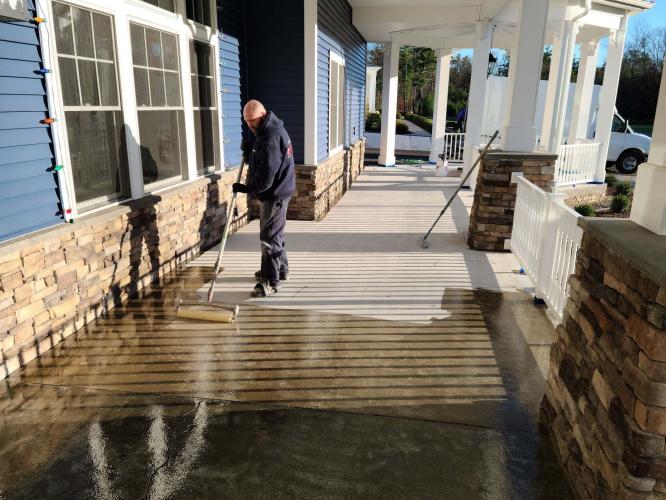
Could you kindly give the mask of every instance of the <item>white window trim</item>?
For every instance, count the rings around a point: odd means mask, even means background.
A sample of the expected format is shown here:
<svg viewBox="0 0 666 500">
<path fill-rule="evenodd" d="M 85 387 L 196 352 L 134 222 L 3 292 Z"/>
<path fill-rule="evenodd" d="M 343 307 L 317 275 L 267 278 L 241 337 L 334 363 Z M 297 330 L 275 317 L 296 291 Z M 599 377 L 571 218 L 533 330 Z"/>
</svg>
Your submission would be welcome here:
<svg viewBox="0 0 666 500">
<path fill-rule="evenodd" d="M 190 29 L 188 31 L 188 60 L 189 58 L 189 43 L 193 40 L 210 45 L 214 52 L 213 65 L 214 92 L 216 103 L 216 110 L 218 117 L 217 157 L 214 171 L 203 174 L 203 176 L 208 176 L 225 170 L 224 154 L 223 121 L 221 91 L 221 82 L 219 56 L 220 51 L 219 46 L 216 0 L 208 0 L 211 14 L 211 27 L 206 26 L 191 20 L 184 18 Z M 202 177 L 197 173 L 196 156 L 196 150 L 194 150 L 194 155 L 193 159 L 194 165 L 195 177 Z M 184 14 L 186 11 L 185 0 L 178 0 Z M 191 61 L 188 67 L 188 75 L 191 86 Z M 194 113 L 194 106 L 191 104 L 192 127 L 194 127 L 193 117 Z M 190 105 L 192 102 L 192 89 L 190 89 Z"/>
<path fill-rule="evenodd" d="M 335 63 L 341 66 L 346 66 L 345 59 L 341 56 L 333 51 L 329 51 L 329 84 L 328 101 L 329 99 L 328 108 L 329 113 L 328 126 L 328 134 L 329 158 L 332 156 L 337 154 L 343 150 L 345 146 L 343 137 L 340 144 L 334 148 L 331 149 L 330 145 L 332 144 L 331 137 L 332 132 L 331 121 L 332 112 L 331 91 L 331 81 L 332 63 Z M 344 121 L 344 91 L 342 94 L 338 91 L 338 99 L 343 98 L 343 114 L 342 118 Z M 343 88 L 345 87 L 343 83 Z"/>
<path fill-rule="evenodd" d="M 164 189 L 157 186 L 153 189 L 145 189 L 143 182 L 138 124 L 138 108 L 136 101 L 129 24 L 135 23 L 176 35 L 178 40 L 179 66 L 183 104 L 185 141 L 185 161 L 183 178 L 167 187 L 186 183 L 204 176 L 197 174 L 195 137 L 190 68 L 189 41 L 193 39 L 210 44 L 215 52 L 215 96 L 218 104 L 219 126 L 218 164 L 216 171 L 223 169 L 223 126 L 221 114 L 218 54 L 217 15 L 215 0 L 209 0 L 212 26 L 207 27 L 186 18 L 185 0 L 175 0 L 175 13 L 138 0 L 61 0 L 65 3 L 111 16 L 115 35 L 115 46 L 120 105 L 125 127 L 131 199 L 143 198 L 147 191 L 154 192 Z M 53 137 L 56 163 L 65 166 L 58 173 L 63 209 L 72 211 L 65 218 L 77 218 L 84 214 L 94 213 L 120 204 L 113 201 L 102 207 L 86 208 L 84 203 L 77 206 L 71 164 L 60 77 L 57 73 L 57 58 L 55 33 L 46 22 L 39 25 L 44 66 L 55 71 L 47 76 L 47 95 L 52 116 L 58 120 L 51 127 Z M 47 19 L 54 19 L 51 0 L 36 0 L 36 9 Z"/>
<path fill-rule="evenodd" d="M 181 78 L 181 106 L 139 106 L 134 99 L 134 108 L 137 113 L 137 119 L 138 121 L 138 113 L 142 111 L 175 111 L 187 113 L 186 98 L 185 91 L 183 85 L 185 79 L 182 74 L 183 64 L 183 58 L 181 38 L 177 33 L 162 28 L 157 31 L 176 36 L 178 45 L 178 56 L 179 68 L 178 72 Z M 178 184 L 183 181 L 191 180 L 196 177 L 196 166 L 194 178 L 191 173 L 192 158 L 190 158 L 189 144 L 186 141 L 185 150 L 181 154 L 186 160 L 186 170 L 179 176 L 175 176 L 150 183 L 143 183 L 143 189 L 152 194 L 158 189 L 166 185 L 170 186 Z M 157 29 L 143 22 L 130 19 L 128 26 L 132 24 L 138 25 L 146 29 Z M 185 141 L 189 140 L 187 120 L 187 116 L 183 116 L 184 123 Z M 136 135 L 137 148 L 141 143 L 140 134 L 141 136 L 140 128 L 137 121 Z M 140 173 L 143 181 L 142 163 L 140 163 Z M 176 73 L 176 70 L 161 70 L 167 72 Z M 134 64 L 132 64 L 132 81 L 134 74 Z M 141 68 L 149 69 L 149 66 L 137 66 Z M 131 50 L 131 37 L 130 35 L 129 45 Z M 189 47 L 187 47 L 188 51 L 188 55 L 187 59 L 189 62 Z M 189 74 L 187 80 L 190 81 Z"/>
</svg>

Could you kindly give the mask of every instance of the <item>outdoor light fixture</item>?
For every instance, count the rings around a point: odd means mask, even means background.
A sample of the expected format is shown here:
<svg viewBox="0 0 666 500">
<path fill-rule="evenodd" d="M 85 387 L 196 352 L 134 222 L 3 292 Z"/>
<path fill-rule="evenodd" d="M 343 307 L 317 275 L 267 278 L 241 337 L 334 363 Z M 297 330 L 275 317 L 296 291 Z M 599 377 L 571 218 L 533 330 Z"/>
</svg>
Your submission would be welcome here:
<svg viewBox="0 0 666 500">
<path fill-rule="evenodd" d="M 29 19 L 28 12 L 26 4 L 26 0 L 0 0 L 0 21 L 12 21 L 19 20 L 24 21 Z"/>
</svg>

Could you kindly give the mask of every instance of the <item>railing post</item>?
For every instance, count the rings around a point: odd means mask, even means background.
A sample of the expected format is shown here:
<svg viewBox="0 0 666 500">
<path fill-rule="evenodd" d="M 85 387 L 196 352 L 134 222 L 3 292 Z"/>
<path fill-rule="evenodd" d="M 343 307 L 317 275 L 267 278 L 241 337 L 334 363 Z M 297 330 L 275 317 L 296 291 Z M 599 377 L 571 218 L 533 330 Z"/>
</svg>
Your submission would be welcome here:
<svg viewBox="0 0 666 500">
<path fill-rule="evenodd" d="M 539 260 L 539 264 L 537 274 L 537 282 L 536 286 L 538 298 L 545 299 L 548 295 L 548 284 L 550 280 L 553 268 L 553 260 L 556 253 L 556 247 L 557 241 L 553 241 L 557 236 L 557 212 L 552 209 L 553 205 L 559 202 L 564 203 L 565 195 L 560 193 L 546 193 L 547 200 L 544 212 L 544 216 L 540 241 Z"/>
</svg>

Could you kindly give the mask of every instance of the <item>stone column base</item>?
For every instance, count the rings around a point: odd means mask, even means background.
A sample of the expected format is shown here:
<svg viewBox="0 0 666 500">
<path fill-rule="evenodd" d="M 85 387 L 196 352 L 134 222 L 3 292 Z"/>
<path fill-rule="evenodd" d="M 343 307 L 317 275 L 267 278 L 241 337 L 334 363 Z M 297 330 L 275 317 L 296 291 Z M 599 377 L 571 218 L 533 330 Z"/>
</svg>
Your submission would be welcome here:
<svg viewBox="0 0 666 500">
<path fill-rule="evenodd" d="M 648 499 L 666 498 L 666 270 L 663 264 L 666 253 L 666 236 L 658 236 L 628 220 L 582 218 L 578 222 L 585 232 L 577 258 L 575 274 L 569 278 L 569 295 L 562 321 L 556 331 L 556 341 L 551 350 L 549 375 L 542 407 L 542 423 L 552 434 L 562 466 L 579 498 Z"/>
<path fill-rule="evenodd" d="M 513 225 L 517 186 L 511 183 L 511 175 L 515 172 L 522 172 L 525 177 L 545 191 L 552 192 L 555 186 L 554 174 L 557 155 L 546 153 L 530 153 L 494 151 L 487 153 L 479 168 L 468 234 L 468 246 L 474 250 L 497 251 L 505 251 L 505 241 L 510 239 Z"/>
</svg>

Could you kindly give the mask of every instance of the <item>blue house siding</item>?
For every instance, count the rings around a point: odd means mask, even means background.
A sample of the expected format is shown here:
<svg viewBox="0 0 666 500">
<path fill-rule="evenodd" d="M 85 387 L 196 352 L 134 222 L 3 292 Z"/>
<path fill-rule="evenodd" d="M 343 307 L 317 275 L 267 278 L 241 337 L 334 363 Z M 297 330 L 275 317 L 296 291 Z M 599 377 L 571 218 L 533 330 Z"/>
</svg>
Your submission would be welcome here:
<svg viewBox="0 0 666 500">
<path fill-rule="evenodd" d="M 246 0 L 247 77 L 247 98 L 260 100 L 283 121 L 292 141 L 296 163 L 303 163 L 304 159 L 304 15 L 302 0 Z"/>
<path fill-rule="evenodd" d="M 0 241 L 14 237 L 61 222 L 60 209 L 56 177 L 52 170 L 54 158 L 49 127 L 38 122 L 48 116 L 45 86 L 43 77 L 35 72 L 41 68 L 41 59 L 37 26 L 29 22 L 0 22 Z M 34 0 L 28 2 L 34 16 Z"/>
<path fill-rule="evenodd" d="M 317 83 L 318 159 L 323 160 L 328 156 L 329 116 L 329 79 L 330 51 L 336 53 L 345 59 L 345 145 L 350 145 L 364 135 L 364 116 L 366 61 L 366 42 L 352 23 L 352 9 L 346 0 L 318 0 L 318 62 Z"/>
<path fill-rule="evenodd" d="M 220 49 L 219 59 L 220 69 L 220 86 L 221 92 L 220 99 L 223 121 L 224 157 L 225 168 L 233 168 L 239 165 L 241 157 L 240 147 L 243 133 L 242 112 L 242 105 L 247 100 L 244 92 L 245 86 L 245 69 L 244 2 L 240 0 L 225 0 L 218 3 L 218 18 Z"/>
</svg>

